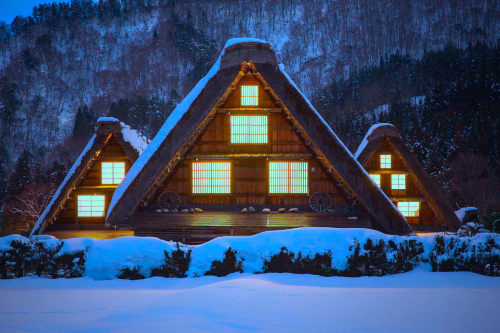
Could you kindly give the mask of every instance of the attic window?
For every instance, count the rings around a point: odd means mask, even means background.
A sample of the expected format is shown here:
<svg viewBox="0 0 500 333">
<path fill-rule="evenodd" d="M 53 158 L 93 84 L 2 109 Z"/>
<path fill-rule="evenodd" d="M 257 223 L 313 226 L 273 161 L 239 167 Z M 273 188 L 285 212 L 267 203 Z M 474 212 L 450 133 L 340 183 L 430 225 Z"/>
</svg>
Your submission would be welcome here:
<svg viewBox="0 0 500 333">
<path fill-rule="evenodd" d="M 405 189 L 406 187 L 406 175 L 404 174 L 392 174 L 391 177 L 391 188 L 394 189 Z"/>
<path fill-rule="evenodd" d="M 268 144 L 268 135 L 267 116 L 230 116 L 231 128 L 231 144 Z"/>
<path fill-rule="evenodd" d="M 102 184 L 118 184 L 122 181 L 125 176 L 125 162 L 102 162 Z"/>
<path fill-rule="evenodd" d="M 221 194 L 230 193 L 231 185 L 231 164 L 228 162 L 194 162 L 192 165 L 192 170 L 193 194 Z"/>
<path fill-rule="evenodd" d="M 256 86 L 242 86 L 241 89 L 241 105 L 244 106 L 258 106 L 258 86 L 254 85 Z"/>
<path fill-rule="evenodd" d="M 379 174 L 370 174 L 370 176 L 376 184 L 380 187 L 381 185 L 381 175 Z"/>
<path fill-rule="evenodd" d="M 399 211 L 406 217 L 417 217 L 419 216 L 420 202 L 399 202 L 397 203 Z"/>
<path fill-rule="evenodd" d="M 274 193 L 308 194 L 308 162 L 269 162 L 269 193 L 276 194 Z"/>
<path fill-rule="evenodd" d="M 78 217 L 103 217 L 104 215 L 105 199 L 105 195 L 78 195 Z"/>
<path fill-rule="evenodd" d="M 391 167 L 391 155 L 380 155 L 380 168 L 383 169 L 390 169 Z"/>
</svg>

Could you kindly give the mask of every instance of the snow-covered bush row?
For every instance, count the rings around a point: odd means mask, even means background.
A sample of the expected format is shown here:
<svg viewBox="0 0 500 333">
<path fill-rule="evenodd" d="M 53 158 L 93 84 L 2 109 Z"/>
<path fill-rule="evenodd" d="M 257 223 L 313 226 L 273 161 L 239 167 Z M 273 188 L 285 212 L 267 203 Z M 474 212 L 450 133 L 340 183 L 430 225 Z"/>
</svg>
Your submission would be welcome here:
<svg viewBox="0 0 500 333">
<path fill-rule="evenodd" d="M 280 231 L 271 231 L 248 237 L 221 237 L 199 246 L 190 246 L 148 237 L 125 237 L 108 240 L 100 240 L 77 238 L 62 241 L 50 236 L 39 236 L 33 243 L 18 234 L 0 238 L 0 277 L 7 278 L 35 275 L 50 277 L 75 277 L 83 275 L 98 280 L 120 278 L 135 279 L 154 276 L 169 277 L 194 277 L 206 275 L 224 276 L 236 272 L 258 273 L 277 272 L 304 273 L 328 276 L 377 276 L 406 272 L 416 268 L 429 271 L 469 271 L 492 276 L 500 276 L 500 235 L 483 233 L 473 237 L 439 236 L 404 237 L 387 235 L 368 229 L 300 228 Z"/>
</svg>

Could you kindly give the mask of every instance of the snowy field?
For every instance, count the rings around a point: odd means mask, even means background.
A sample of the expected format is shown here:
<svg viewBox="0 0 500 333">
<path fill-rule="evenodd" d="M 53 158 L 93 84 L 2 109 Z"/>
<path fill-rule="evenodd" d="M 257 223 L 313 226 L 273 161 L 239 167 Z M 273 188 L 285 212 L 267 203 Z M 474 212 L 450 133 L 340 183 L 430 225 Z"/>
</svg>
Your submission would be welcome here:
<svg viewBox="0 0 500 333">
<path fill-rule="evenodd" d="M 257 275 L 237 274 L 224 278 L 209 277 L 180 279 L 153 278 L 139 281 L 119 280 L 95 281 L 89 278 L 51 280 L 34 277 L 0 281 L 0 332 L 246 332 L 251 331 L 266 332 L 500 332 L 500 325 L 496 314 L 500 306 L 500 279 L 468 273 L 435 273 L 414 271 L 410 273 L 381 277 L 343 278 L 328 278 L 308 275 L 270 274 Z"/>
</svg>

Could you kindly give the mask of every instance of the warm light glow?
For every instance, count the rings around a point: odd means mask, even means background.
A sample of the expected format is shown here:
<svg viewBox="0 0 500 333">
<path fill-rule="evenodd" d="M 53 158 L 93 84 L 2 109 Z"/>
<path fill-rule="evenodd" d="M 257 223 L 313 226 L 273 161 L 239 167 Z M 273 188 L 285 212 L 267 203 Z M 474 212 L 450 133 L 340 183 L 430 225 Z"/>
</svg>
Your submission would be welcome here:
<svg viewBox="0 0 500 333">
<path fill-rule="evenodd" d="M 269 162 L 269 193 L 291 193 L 308 194 L 308 162 Z"/>
<path fill-rule="evenodd" d="M 122 181 L 125 176 L 125 162 L 102 162 L 102 184 L 118 184 Z"/>
<path fill-rule="evenodd" d="M 104 215 L 105 199 L 105 195 L 79 195 L 78 198 L 78 217 L 103 217 Z"/>
<path fill-rule="evenodd" d="M 241 105 L 244 106 L 258 106 L 258 86 L 242 86 L 241 89 Z"/>
<path fill-rule="evenodd" d="M 391 155 L 380 155 L 380 168 L 383 169 L 390 169 L 391 167 Z"/>
<path fill-rule="evenodd" d="M 381 175 L 379 174 L 370 174 L 370 176 L 376 184 L 380 187 L 381 185 Z"/>
<path fill-rule="evenodd" d="M 406 187 L 406 175 L 404 174 L 392 174 L 391 177 L 391 181 L 392 189 L 405 189 Z"/>
<path fill-rule="evenodd" d="M 230 193 L 231 187 L 230 179 L 231 177 L 231 164 L 227 162 L 193 162 L 193 193 L 203 194 L 218 193 Z"/>
<path fill-rule="evenodd" d="M 399 211 L 406 217 L 415 217 L 419 216 L 420 202 L 399 202 L 397 203 Z"/>
<path fill-rule="evenodd" d="M 254 144 L 264 144 L 268 142 L 268 135 L 267 116 L 231 116 L 231 143 Z"/>
</svg>

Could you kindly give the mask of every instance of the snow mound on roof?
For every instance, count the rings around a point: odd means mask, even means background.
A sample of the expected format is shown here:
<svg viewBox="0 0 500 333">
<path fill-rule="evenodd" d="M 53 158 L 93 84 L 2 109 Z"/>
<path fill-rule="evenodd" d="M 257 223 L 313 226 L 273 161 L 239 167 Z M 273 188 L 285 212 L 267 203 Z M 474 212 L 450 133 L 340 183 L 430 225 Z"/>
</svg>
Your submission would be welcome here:
<svg viewBox="0 0 500 333">
<path fill-rule="evenodd" d="M 471 211 L 477 211 L 477 208 L 475 207 L 463 207 L 456 211 L 455 212 L 455 213 L 460 221 L 464 221 L 463 220 L 466 214 L 466 212 Z"/>
<path fill-rule="evenodd" d="M 112 117 L 102 117 L 98 118 L 97 123 L 101 122 L 116 122 L 120 121 L 116 118 Z"/>
<path fill-rule="evenodd" d="M 354 156 L 357 159 L 362 152 L 366 147 L 368 143 L 369 143 L 368 138 L 376 129 L 380 127 L 389 125 L 390 126 L 395 126 L 389 123 L 377 123 L 379 124 L 372 125 L 368 131 L 367 132 L 365 136 L 357 150 Z"/>
<path fill-rule="evenodd" d="M 122 130 L 121 130 L 124 140 L 131 144 L 132 147 L 141 155 L 145 150 L 149 144 L 149 139 L 144 136 L 136 130 L 131 128 L 130 126 L 125 124 L 121 121 L 121 126 Z"/>
<path fill-rule="evenodd" d="M 225 52 L 226 48 L 236 44 L 248 42 L 267 43 L 267 42 L 259 39 L 251 38 L 234 38 L 227 41 L 218 59 L 205 77 L 203 77 L 191 91 L 173 111 L 155 137 L 133 165 L 125 177 L 116 189 L 113 195 L 106 218 L 108 217 L 116 204 L 129 186 L 137 176 L 142 169 L 152 157 L 171 131 L 190 107 L 193 102 L 199 95 L 211 78 L 217 74 L 220 68 L 221 59 Z"/>
<path fill-rule="evenodd" d="M 42 224 L 46 217 L 48 213 L 61 193 L 62 190 L 80 165 L 84 156 L 85 156 L 92 146 L 96 138 L 96 134 L 94 134 L 84 149 L 67 174 L 63 181 L 58 188 L 52 199 L 39 218 L 36 223 L 30 235 L 30 239 L 42 226 Z"/>
</svg>

